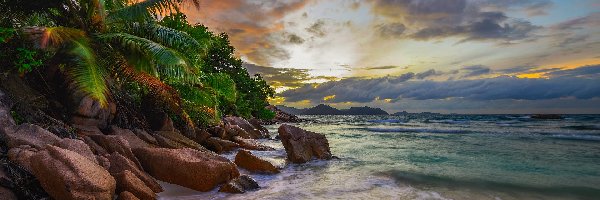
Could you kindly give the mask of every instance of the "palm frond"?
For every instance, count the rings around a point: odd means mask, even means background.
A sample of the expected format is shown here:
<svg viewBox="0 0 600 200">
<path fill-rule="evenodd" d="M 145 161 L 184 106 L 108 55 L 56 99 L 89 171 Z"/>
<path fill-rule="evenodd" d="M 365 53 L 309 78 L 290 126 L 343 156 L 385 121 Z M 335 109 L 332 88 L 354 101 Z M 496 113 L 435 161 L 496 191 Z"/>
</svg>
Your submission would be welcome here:
<svg viewBox="0 0 600 200">
<path fill-rule="evenodd" d="M 183 52 L 197 50 L 201 47 L 198 41 L 185 32 L 163 26 L 159 25 L 155 23 L 133 23 L 129 28 L 130 32 L 135 35 L 146 38 L 172 48 L 175 48 Z"/>
<path fill-rule="evenodd" d="M 226 101 L 230 102 L 234 102 L 237 98 L 237 93 L 236 86 L 235 82 L 231 79 L 229 75 L 222 73 L 219 73 L 215 74 L 208 74 L 203 78 L 203 82 L 205 83 L 213 89 L 219 96 L 223 97 Z"/>
<path fill-rule="evenodd" d="M 79 29 L 64 27 L 26 27 L 22 30 L 28 37 L 42 48 L 51 47 L 59 47 L 65 44 L 70 42 L 84 39 L 87 37 L 85 32 Z"/>
<path fill-rule="evenodd" d="M 99 101 L 102 106 L 107 106 L 107 95 L 108 89 L 104 78 L 105 74 L 102 68 L 97 64 L 94 52 L 90 47 L 88 43 L 84 41 L 72 41 L 72 47 L 68 53 L 73 56 L 75 65 L 66 70 L 67 71 L 79 89 L 88 94 L 94 99 Z"/>
<path fill-rule="evenodd" d="M 101 39 L 120 48 L 117 48 L 125 53 L 130 52 L 137 52 L 153 62 L 157 72 L 164 77 L 160 77 L 165 81 L 174 80 L 178 80 L 193 83 L 198 82 L 197 73 L 199 73 L 196 69 L 189 67 L 186 61 L 186 58 L 178 52 L 172 49 L 147 39 L 129 34 L 123 33 L 111 33 L 97 36 Z"/>
</svg>

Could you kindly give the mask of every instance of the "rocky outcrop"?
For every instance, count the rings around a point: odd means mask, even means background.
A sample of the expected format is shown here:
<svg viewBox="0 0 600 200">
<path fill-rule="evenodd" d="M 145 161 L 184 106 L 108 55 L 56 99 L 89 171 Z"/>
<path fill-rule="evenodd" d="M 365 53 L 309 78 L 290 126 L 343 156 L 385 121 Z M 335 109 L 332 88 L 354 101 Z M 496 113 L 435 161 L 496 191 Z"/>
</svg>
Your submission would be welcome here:
<svg viewBox="0 0 600 200">
<path fill-rule="evenodd" d="M 209 191 L 220 184 L 226 183 L 240 175 L 236 166 L 227 159 L 209 151 L 201 151 L 189 148 L 179 149 L 155 148 L 142 148 L 133 150 L 142 164 L 144 169 L 155 178 L 170 183 L 179 185 L 200 191 Z"/>
<path fill-rule="evenodd" d="M 297 163 L 304 163 L 309 161 L 314 158 L 321 159 L 331 159 L 332 157 L 329 147 L 328 141 L 324 135 L 304 130 L 294 126 L 284 124 L 279 127 L 278 131 L 279 135 L 287 154 L 288 159 L 292 162 Z"/>
<path fill-rule="evenodd" d="M 126 191 L 122 192 L 121 192 L 118 197 L 117 200 L 140 200 L 140 199 L 136 197 L 133 193 Z"/>
<path fill-rule="evenodd" d="M 265 107 L 275 113 L 275 117 L 271 120 L 273 123 L 291 123 L 300 122 L 300 119 L 296 116 L 293 114 L 288 113 L 282 110 L 275 106 L 271 105 Z"/>
<path fill-rule="evenodd" d="M 116 152 L 124 156 L 135 163 L 141 168 L 141 165 L 131 150 L 130 146 L 127 140 L 125 140 L 122 136 L 110 135 L 93 135 L 89 137 L 94 141 L 100 146 L 104 148 L 107 152 L 112 154 L 112 153 Z"/>
<path fill-rule="evenodd" d="M 77 97 L 81 95 L 78 91 L 74 96 L 73 99 L 78 104 L 73 112 L 71 120 L 71 124 L 80 126 L 81 127 L 96 127 L 102 129 L 106 129 L 114 117 L 116 113 L 116 104 L 109 100 L 108 105 L 103 107 L 99 102 L 89 96 Z"/>
<path fill-rule="evenodd" d="M 271 147 L 260 144 L 255 140 L 251 139 L 244 139 L 238 136 L 237 136 L 232 139 L 232 141 L 233 141 L 239 145 L 242 148 L 250 150 L 265 151 L 274 151 L 275 149 Z"/>
<path fill-rule="evenodd" d="M 243 130 L 249 134 L 247 138 L 241 135 L 239 135 L 247 139 L 256 139 L 267 138 L 269 137 L 268 132 L 266 133 L 262 132 L 247 121 L 245 119 L 238 117 L 227 117 L 223 119 L 223 121 L 230 125 L 236 125 L 243 129 Z"/>
<path fill-rule="evenodd" d="M 117 186 L 116 189 L 117 193 L 126 191 L 130 192 L 138 198 L 144 200 L 151 200 L 156 199 L 156 195 L 150 188 L 146 186 L 144 182 L 138 178 L 135 174 L 127 170 L 122 172 L 114 175 L 117 182 Z"/>
<path fill-rule="evenodd" d="M 162 192 L 163 188 L 157 183 L 155 179 L 141 169 L 138 168 L 132 161 L 118 153 L 115 152 L 108 157 L 108 159 L 110 162 L 109 172 L 114 175 L 121 173 L 125 171 L 129 171 L 135 175 L 149 187 L 153 191 L 156 193 Z"/>
<path fill-rule="evenodd" d="M 36 125 L 26 123 L 15 127 L 6 131 L 4 137 L 9 148 L 13 148 L 22 145 L 28 145 L 35 148 L 42 148 L 48 144 L 53 144 L 61 140 L 59 137 L 48 131 Z"/>
<path fill-rule="evenodd" d="M 223 185 L 219 190 L 220 192 L 233 193 L 244 193 L 247 191 L 259 189 L 260 187 L 256 181 L 249 176 L 247 175 L 241 175 L 241 176 L 237 178 L 232 180 L 226 184 Z"/>
<path fill-rule="evenodd" d="M 71 139 L 65 138 L 55 144 L 54 145 L 61 148 L 73 151 L 85 157 L 91 161 L 97 164 L 98 164 L 98 161 L 97 161 L 95 156 L 87 144 L 80 140 L 75 139 Z"/>
<path fill-rule="evenodd" d="M 28 145 L 21 145 L 21 146 L 10 149 L 8 153 L 8 159 L 11 161 L 16 163 L 22 167 L 26 170 L 31 173 L 32 172 L 31 163 L 31 157 L 35 155 L 36 154 L 38 150 Z"/>
<path fill-rule="evenodd" d="M 31 158 L 32 168 L 33 173 L 47 193 L 55 199 L 63 199 L 67 200 L 72 199 L 102 199 L 111 200 L 115 192 L 116 183 L 114 178 L 105 169 L 86 158 L 75 152 L 57 147 L 48 145 L 44 150 L 37 153 Z"/>
<path fill-rule="evenodd" d="M 237 143 L 215 137 L 210 137 L 204 142 L 204 146 L 213 151 L 219 153 L 231 151 L 239 147 Z"/>
<path fill-rule="evenodd" d="M 158 143 L 156 139 L 151 135 L 145 131 L 140 129 L 134 129 L 133 131 L 139 138 L 143 140 L 149 144 L 158 145 Z"/>
<path fill-rule="evenodd" d="M 15 193 L 8 188 L 7 188 L 2 185 L 0 185 L 0 199 L 5 200 L 17 200 L 17 197 Z M 0 167 L 0 180 L 2 180 L 4 182 L 12 182 L 8 176 L 7 176 L 2 167 Z M 1 96 L 1 92 L 0 94 Z"/>
<path fill-rule="evenodd" d="M 186 137 L 177 131 L 155 131 L 156 137 L 155 137 L 161 146 L 169 148 L 190 148 L 200 150 L 206 150 L 204 147 L 192 140 Z M 169 140 L 164 140 L 167 139 Z"/>
<path fill-rule="evenodd" d="M 130 130 L 126 129 L 123 129 L 116 126 L 111 126 L 111 127 L 110 135 L 116 135 L 120 136 L 124 139 L 127 140 L 131 148 L 135 149 L 136 148 L 140 148 L 149 147 L 150 145 L 140 138 Z"/>
<path fill-rule="evenodd" d="M 280 172 L 278 168 L 273 165 L 273 164 L 254 155 L 249 151 L 245 150 L 240 150 L 235 157 L 235 164 L 240 167 L 248 170 L 252 172 L 269 173 L 278 173 Z"/>
</svg>

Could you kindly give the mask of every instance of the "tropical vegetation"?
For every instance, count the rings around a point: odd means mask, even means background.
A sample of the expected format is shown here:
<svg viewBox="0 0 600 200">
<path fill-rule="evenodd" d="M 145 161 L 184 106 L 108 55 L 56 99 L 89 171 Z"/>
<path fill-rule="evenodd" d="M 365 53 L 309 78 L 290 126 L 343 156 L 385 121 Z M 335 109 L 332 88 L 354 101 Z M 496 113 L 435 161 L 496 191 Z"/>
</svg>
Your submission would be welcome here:
<svg viewBox="0 0 600 200">
<path fill-rule="evenodd" d="M 259 75 L 251 76 L 234 53 L 235 49 L 230 43 L 227 34 L 215 34 L 202 24 L 190 24 L 181 10 L 182 4 L 199 6 L 198 0 L 51 0 L 41 1 L 19 0 L 0 0 L 0 50 L 0 66 L 4 73 L 18 73 L 22 76 L 28 76 L 33 73 L 47 75 L 39 72 L 55 69 L 75 88 L 74 93 L 84 93 L 104 106 L 113 101 L 127 100 L 139 107 L 149 100 L 154 108 L 159 108 L 185 126 L 206 126 L 218 123 L 223 115 L 235 115 L 244 117 L 271 118 L 275 115 L 265 108 L 268 98 L 274 96 L 274 91 Z"/>
</svg>

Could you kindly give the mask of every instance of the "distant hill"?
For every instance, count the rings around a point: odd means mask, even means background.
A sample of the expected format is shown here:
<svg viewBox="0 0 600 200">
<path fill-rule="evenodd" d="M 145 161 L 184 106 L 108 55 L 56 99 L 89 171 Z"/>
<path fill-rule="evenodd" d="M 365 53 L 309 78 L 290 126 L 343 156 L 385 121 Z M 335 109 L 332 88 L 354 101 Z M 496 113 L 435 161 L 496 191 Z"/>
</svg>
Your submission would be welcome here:
<svg viewBox="0 0 600 200">
<path fill-rule="evenodd" d="M 300 109 L 281 105 L 276 106 L 281 110 L 287 113 L 298 115 L 389 115 L 387 112 L 379 108 L 373 108 L 365 106 L 366 107 L 352 107 L 348 109 L 344 109 L 340 110 L 324 104 L 320 104 L 316 106 L 311 108 Z"/>
</svg>

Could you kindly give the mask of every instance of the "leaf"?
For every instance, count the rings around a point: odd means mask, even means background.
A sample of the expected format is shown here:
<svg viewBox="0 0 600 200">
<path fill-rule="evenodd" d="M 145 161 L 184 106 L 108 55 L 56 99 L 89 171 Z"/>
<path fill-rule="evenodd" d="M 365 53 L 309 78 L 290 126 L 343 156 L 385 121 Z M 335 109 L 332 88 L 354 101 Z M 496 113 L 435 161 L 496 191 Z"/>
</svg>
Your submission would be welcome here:
<svg viewBox="0 0 600 200">
<path fill-rule="evenodd" d="M 103 107 L 107 106 L 107 97 L 108 89 L 104 78 L 105 74 L 102 68 L 97 64 L 94 52 L 87 42 L 81 41 L 73 41 L 69 54 L 72 55 L 75 65 L 67 70 L 67 71 L 79 89 L 89 94 L 93 99 L 98 100 Z"/>
</svg>

